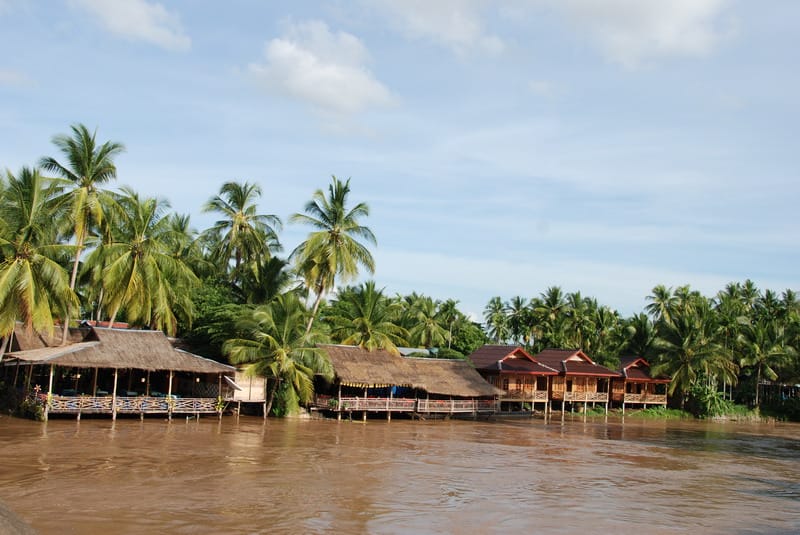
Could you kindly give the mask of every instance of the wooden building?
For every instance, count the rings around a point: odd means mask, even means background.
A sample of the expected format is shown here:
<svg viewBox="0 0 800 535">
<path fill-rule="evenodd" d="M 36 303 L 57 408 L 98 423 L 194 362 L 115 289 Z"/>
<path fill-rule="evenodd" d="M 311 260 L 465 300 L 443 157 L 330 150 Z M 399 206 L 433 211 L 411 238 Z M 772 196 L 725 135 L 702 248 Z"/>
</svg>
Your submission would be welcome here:
<svg viewBox="0 0 800 535">
<path fill-rule="evenodd" d="M 483 345 L 468 357 L 479 374 L 488 382 L 503 392 L 500 397 L 500 410 L 534 410 L 537 403 L 541 403 L 545 411 L 549 411 L 551 380 L 560 372 L 539 362 L 521 347 L 502 345 Z"/>
<path fill-rule="evenodd" d="M 582 351 L 577 350 L 547 349 L 534 356 L 537 361 L 544 365 L 557 371 L 559 375 L 552 378 L 550 393 L 551 401 L 559 402 L 563 413 L 567 402 L 572 406 L 576 403 L 581 403 L 584 409 L 590 404 L 602 403 L 608 409 L 611 379 L 620 377 L 620 373 L 597 364 Z"/>
<path fill-rule="evenodd" d="M 4 356 L 2 370 L 6 381 L 32 401 L 42 405 L 45 418 L 50 414 L 73 414 L 80 418 L 81 413 L 107 414 L 114 418 L 119 414 L 187 414 L 220 413 L 227 383 L 223 383 L 223 376 L 234 374 L 233 367 L 174 348 L 162 331 L 126 330 L 89 327 L 69 330 L 68 344 L 62 346 L 59 331 L 50 337 L 25 332 L 20 328 L 16 329 L 10 352 Z"/>
<path fill-rule="evenodd" d="M 626 405 L 661 405 L 666 407 L 667 401 L 667 389 L 670 382 L 670 377 L 652 377 L 649 364 L 643 357 L 622 357 L 620 365 L 620 377 L 612 379 L 612 401 L 620 403 L 624 412 Z"/>
<path fill-rule="evenodd" d="M 384 350 L 369 351 L 355 346 L 333 345 L 320 345 L 332 361 L 335 376 L 332 384 L 325 384 L 320 380 L 316 386 L 317 394 L 314 405 L 316 409 L 333 412 L 338 416 L 360 412 L 364 420 L 368 413 L 385 413 L 389 420 L 392 413 L 429 414 L 466 414 L 491 413 L 495 411 L 497 396 L 502 392 L 485 382 L 468 362 L 457 360 L 403 357 Z"/>
</svg>

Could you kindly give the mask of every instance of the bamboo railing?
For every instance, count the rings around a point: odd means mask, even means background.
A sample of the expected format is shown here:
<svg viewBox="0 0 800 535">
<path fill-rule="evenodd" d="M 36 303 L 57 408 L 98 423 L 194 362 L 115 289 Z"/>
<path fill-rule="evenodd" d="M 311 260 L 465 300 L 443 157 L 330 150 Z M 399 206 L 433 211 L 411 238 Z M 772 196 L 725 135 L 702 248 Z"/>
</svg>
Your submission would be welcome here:
<svg viewBox="0 0 800 535">
<path fill-rule="evenodd" d="M 49 396 L 41 394 L 37 398 L 40 403 L 47 406 L 48 412 L 54 414 L 79 414 L 83 413 L 110 414 L 115 411 L 120 414 L 176 414 L 180 413 L 193 414 L 209 414 L 218 413 L 217 398 L 171 398 L 146 396 L 130 397 L 117 396 L 115 401 L 111 396 L 96 397 L 92 396 Z"/>
<path fill-rule="evenodd" d="M 440 413 L 447 414 L 463 413 L 492 412 L 496 411 L 496 404 L 494 400 L 436 400 L 405 398 L 343 397 L 339 399 L 329 396 L 319 396 L 315 399 L 314 406 L 319 409 L 324 409 L 339 412 L 357 411 L 376 412 Z"/>
</svg>

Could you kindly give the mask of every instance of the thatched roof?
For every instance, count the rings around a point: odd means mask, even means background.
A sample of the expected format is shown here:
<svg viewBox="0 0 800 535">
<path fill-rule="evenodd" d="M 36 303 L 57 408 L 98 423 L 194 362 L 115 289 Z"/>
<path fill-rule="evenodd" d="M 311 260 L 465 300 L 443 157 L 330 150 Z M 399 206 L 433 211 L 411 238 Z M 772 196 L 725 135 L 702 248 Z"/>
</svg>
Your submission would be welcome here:
<svg viewBox="0 0 800 535">
<path fill-rule="evenodd" d="M 337 380 L 344 385 L 363 388 L 397 386 L 416 388 L 434 394 L 449 395 L 461 397 L 477 397 L 498 395 L 500 391 L 490 385 L 465 361 L 438 359 L 407 358 L 395 355 L 385 350 L 370 351 L 354 346 L 332 345 L 321 345 L 330 358 Z"/>
<path fill-rule="evenodd" d="M 499 395 L 503 392 L 486 382 L 468 361 L 448 359 L 407 358 L 405 360 L 414 370 L 418 378 L 422 381 L 422 385 L 418 387 L 432 394 L 449 395 L 461 397 L 478 397 Z"/>
<path fill-rule="evenodd" d="M 16 351 L 25 351 L 42 348 L 57 346 L 61 344 L 63 332 L 61 325 L 54 325 L 52 333 L 42 333 L 26 329 L 22 322 L 17 322 L 14 329 L 12 343 L 10 349 Z M 69 331 L 67 341 L 71 343 L 82 342 L 89 333 L 90 329 L 86 328 L 71 328 Z"/>
<path fill-rule="evenodd" d="M 135 369 L 154 371 L 168 370 L 198 373 L 234 373 L 233 367 L 180 350 L 174 349 L 165 335 L 160 331 L 123 330 L 100 328 L 93 328 L 88 333 L 83 342 L 63 346 L 45 347 L 9 353 L 5 357 L 33 364 L 50 364 L 86 368 Z"/>
</svg>

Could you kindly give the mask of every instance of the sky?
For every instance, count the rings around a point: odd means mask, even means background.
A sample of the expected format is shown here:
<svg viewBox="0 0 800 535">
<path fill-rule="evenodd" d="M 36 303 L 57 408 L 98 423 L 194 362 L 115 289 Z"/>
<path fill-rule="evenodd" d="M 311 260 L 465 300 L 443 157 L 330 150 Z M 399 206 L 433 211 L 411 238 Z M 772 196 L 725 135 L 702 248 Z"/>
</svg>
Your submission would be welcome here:
<svg viewBox="0 0 800 535">
<path fill-rule="evenodd" d="M 98 139 L 124 142 L 127 151 L 117 159 L 119 181 L 144 195 L 167 198 L 175 211 L 191 215 L 194 228 L 207 229 L 215 218 L 200 209 L 225 181 L 250 181 L 261 185 L 260 212 L 277 215 L 286 223 L 280 237 L 287 255 L 310 230 L 287 222 L 318 189 L 327 189 L 331 175 L 351 180 L 351 201 L 368 203 L 371 213 L 364 222 L 376 233 L 376 284 L 390 294 L 418 292 L 440 299 L 457 298 L 462 310 L 478 318 L 491 297 L 537 297 L 551 285 L 593 297 L 626 315 L 640 312 L 654 285 L 689 285 L 710 297 L 730 282 L 751 279 L 762 289 L 799 289 L 798 216 L 800 153 L 800 70 L 798 66 L 800 3 L 792 0 L 753 2 L 742 0 L 408 0 L 294 1 L 0 0 L 0 168 L 14 172 L 47 156 L 60 156 L 50 140 L 77 122 L 96 130 Z"/>
</svg>

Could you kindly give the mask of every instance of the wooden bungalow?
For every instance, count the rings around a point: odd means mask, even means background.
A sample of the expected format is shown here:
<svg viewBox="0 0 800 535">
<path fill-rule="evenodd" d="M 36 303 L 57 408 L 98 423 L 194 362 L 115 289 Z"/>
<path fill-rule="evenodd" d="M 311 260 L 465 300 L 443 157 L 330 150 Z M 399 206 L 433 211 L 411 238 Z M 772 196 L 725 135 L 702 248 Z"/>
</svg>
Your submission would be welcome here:
<svg viewBox="0 0 800 535">
<path fill-rule="evenodd" d="M 68 345 L 60 345 L 61 337 L 58 332 L 51 338 L 25 333 L 17 329 L 11 347 L 12 351 L 5 355 L 2 368 L 7 381 L 33 401 L 42 405 L 45 417 L 55 414 L 108 414 L 115 418 L 119 414 L 165 414 L 169 416 L 179 413 L 196 414 L 221 412 L 220 400 L 226 387 L 222 376 L 234 374 L 233 367 L 174 348 L 162 331 L 124 330 L 89 327 L 70 330 Z"/>
<path fill-rule="evenodd" d="M 611 399 L 616 403 L 620 403 L 624 412 L 626 405 L 658 405 L 667 406 L 667 389 L 670 382 L 670 377 L 652 377 L 648 362 L 643 357 L 621 357 L 620 370 L 621 377 L 612 379 Z"/>
<path fill-rule="evenodd" d="M 490 413 L 495 412 L 496 398 L 501 392 L 484 381 L 468 362 L 456 360 L 402 357 L 383 350 L 368 351 L 355 346 L 333 345 L 320 345 L 332 361 L 335 376 L 333 384 L 325 385 L 319 382 L 314 405 L 316 409 L 334 412 L 340 418 L 343 413 L 361 412 L 364 420 L 368 413 L 385 413 L 390 420 L 392 413 L 431 414 L 467 414 Z"/>
<path fill-rule="evenodd" d="M 543 403 L 545 411 L 549 410 L 550 399 L 549 395 L 551 379 L 560 373 L 556 370 L 539 362 L 521 347 L 517 346 L 495 345 L 484 345 L 468 357 L 480 375 L 492 385 L 504 391 L 500 397 L 500 410 L 522 410 L 527 406 L 532 413 L 536 403 Z"/>
<path fill-rule="evenodd" d="M 602 403 L 608 410 L 610 382 L 613 378 L 621 377 L 619 373 L 597 364 L 582 351 L 577 350 L 547 349 L 534 356 L 538 362 L 558 371 L 559 375 L 552 378 L 550 395 L 551 401 L 559 401 L 563 412 L 566 404 L 582 403 L 584 410 L 588 404 Z"/>
</svg>

